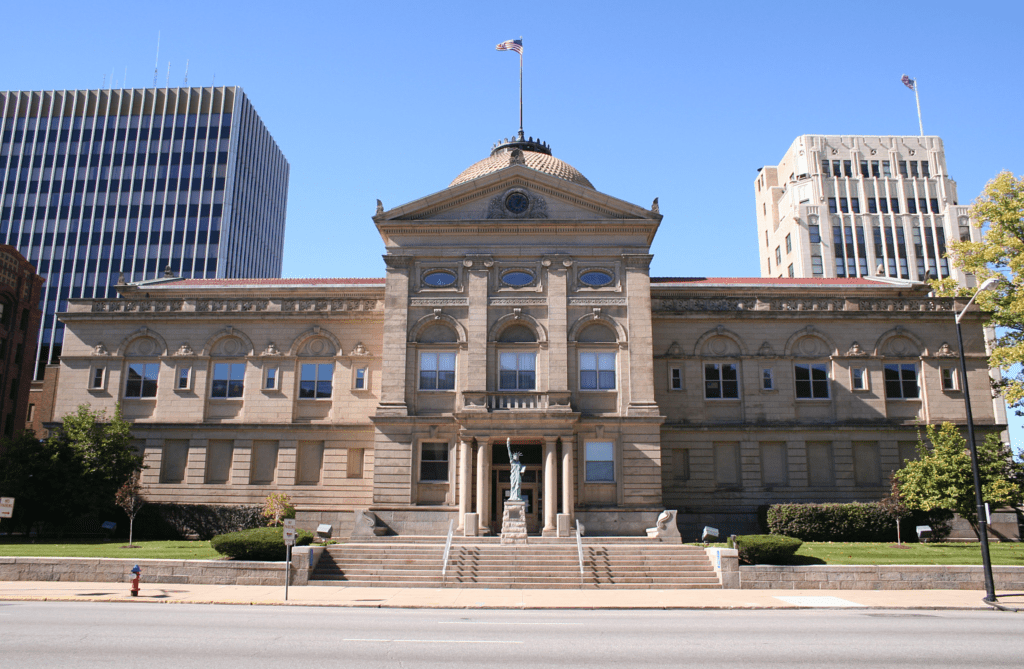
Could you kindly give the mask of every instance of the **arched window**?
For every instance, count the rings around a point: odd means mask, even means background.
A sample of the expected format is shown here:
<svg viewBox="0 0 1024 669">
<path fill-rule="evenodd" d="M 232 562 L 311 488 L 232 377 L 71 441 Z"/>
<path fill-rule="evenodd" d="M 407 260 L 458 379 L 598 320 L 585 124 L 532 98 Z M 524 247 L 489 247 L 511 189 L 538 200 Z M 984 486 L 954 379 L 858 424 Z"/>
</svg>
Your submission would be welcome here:
<svg viewBox="0 0 1024 669">
<path fill-rule="evenodd" d="M 614 330 L 602 323 L 594 323 L 583 329 L 577 337 L 577 341 L 583 345 L 579 350 L 579 390 L 612 390 L 616 389 L 617 336 Z"/>
<path fill-rule="evenodd" d="M 439 322 L 426 327 L 417 338 L 417 343 L 428 345 L 421 348 L 419 354 L 419 381 L 418 386 L 420 390 L 453 390 L 455 387 L 457 352 L 451 345 L 458 342 L 458 334 L 445 323 Z"/>
<path fill-rule="evenodd" d="M 498 352 L 499 360 L 499 390 L 534 390 L 536 386 L 536 347 L 537 337 L 535 332 L 524 324 L 514 324 L 505 328 L 498 337 L 498 341 L 501 346 Z"/>
</svg>

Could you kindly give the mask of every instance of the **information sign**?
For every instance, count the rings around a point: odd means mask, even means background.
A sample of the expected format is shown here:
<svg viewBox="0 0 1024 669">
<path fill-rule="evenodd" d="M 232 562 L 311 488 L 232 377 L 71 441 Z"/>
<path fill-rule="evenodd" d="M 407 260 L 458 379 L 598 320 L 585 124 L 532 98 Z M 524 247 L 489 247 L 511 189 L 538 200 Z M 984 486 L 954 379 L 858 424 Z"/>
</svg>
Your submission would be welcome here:
<svg viewBox="0 0 1024 669">
<path fill-rule="evenodd" d="M 0 518 L 11 518 L 13 514 L 13 509 L 15 498 L 11 497 L 0 497 Z"/>
</svg>

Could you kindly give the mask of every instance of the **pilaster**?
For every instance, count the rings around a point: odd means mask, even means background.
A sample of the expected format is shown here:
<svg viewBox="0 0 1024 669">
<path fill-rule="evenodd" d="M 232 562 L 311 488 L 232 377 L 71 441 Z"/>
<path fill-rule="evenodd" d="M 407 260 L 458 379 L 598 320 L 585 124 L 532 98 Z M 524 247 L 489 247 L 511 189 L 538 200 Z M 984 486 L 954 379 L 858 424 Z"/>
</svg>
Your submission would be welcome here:
<svg viewBox="0 0 1024 669">
<path fill-rule="evenodd" d="M 386 266 L 385 303 L 382 358 L 388 363 L 382 369 L 381 398 L 376 413 L 381 416 L 408 416 L 406 397 L 406 370 L 409 291 L 409 274 L 412 263 L 411 256 L 383 255 Z"/>
</svg>

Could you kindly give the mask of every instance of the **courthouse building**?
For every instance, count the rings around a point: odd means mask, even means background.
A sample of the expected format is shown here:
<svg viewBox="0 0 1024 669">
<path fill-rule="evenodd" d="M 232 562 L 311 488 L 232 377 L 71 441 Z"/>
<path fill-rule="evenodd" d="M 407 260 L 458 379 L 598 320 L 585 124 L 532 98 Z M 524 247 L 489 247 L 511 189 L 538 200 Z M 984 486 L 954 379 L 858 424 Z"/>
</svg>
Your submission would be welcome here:
<svg viewBox="0 0 1024 669">
<path fill-rule="evenodd" d="M 111 411 L 119 401 L 145 454 L 147 498 L 155 502 L 259 503 L 271 492 L 285 492 L 298 507 L 300 524 L 331 523 L 335 536 L 349 534 L 355 510 L 368 510 L 381 532 L 442 535 L 453 518 L 461 533 L 495 533 L 509 486 L 506 439 L 522 454 L 529 531 L 551 535 L 578 518 L 590 534 L 643 534 L 663 509 L 676 509 L 684 537 L 694 537 L 704 523 L 737 534 L 755 530 L 757 507 L 774 502 L 873 501 L 887 494 L 889 475 L 912 453 L 922 425 L 948 420 L 964 424 L 963 385 L 970 382 L 980 432 L 1002 429 L 1005 420 L 991 400 L 981 312 L 964 317 L 968 378 L 959 376 L 952 299 L 931 297 L 927 285 L 898 277 L 816 278 L 665 278 L 650 276 L 651 246 L 662 219 L 657 206 L 637 206 L 599 191 L 575 168 L 552 156 L 548 144 L 522 136 L 504 141 L 439 192 L 394 208 L 379 206 L 372 219 L 383 240 L 385 279 L 202 279 L 169 277 L 119 285 L 119 296 L 74 300 L 62 318 L 67 325 L 55 416 L 84 403 Z"/>
</svg>

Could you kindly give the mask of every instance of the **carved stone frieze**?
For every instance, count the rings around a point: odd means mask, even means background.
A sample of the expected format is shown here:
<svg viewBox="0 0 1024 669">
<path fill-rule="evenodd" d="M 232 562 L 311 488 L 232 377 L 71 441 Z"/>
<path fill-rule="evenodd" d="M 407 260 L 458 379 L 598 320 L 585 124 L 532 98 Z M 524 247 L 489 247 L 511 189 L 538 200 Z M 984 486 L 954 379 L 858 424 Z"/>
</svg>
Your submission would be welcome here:
<svg viewBox="0 0 1024 669">
<path fill-rule="evenodd" d="M 423 306 L 427 307 L 440 306 L 468 306 L 468 298 L 463 297 L 443 298 L 419 297 L 414 297 L 410 299 L 410 306 Z"/>
<path fill-rule="evenodd" d="M 380 301 L 373 299 L 293 299 L 291 300 L 283 300 L 281 304 L 281 310 L 285 312 L 306 311 L 332 312 L 375 311 L 380 308 Z"/>
<path fill-rule="evenodd" d="M 859 303 L 860 310 L 864 311 L 929 312 L 938 311 L 947 312 L 953 309 L 952 299 L 917 299 L 905 298 L 903 299 L 862 299 Z"/>
<path fill-rule="evenodd" d="M 490 298 L 488 304 L 491 306 L 520 306 L 543 305 L 547 304 L 547 299 L 542 297 L 497 297 L 495 298 Z"/>
<path fill-rule="evenodd" d="M 676 299 L 668 298 L 652 299 L 652 307 L 654 311 L 665 312 L 690 312 L 713 311 L 744 311 L 753 310 L 756 303 L 756 298 L 680 298 Z"/>
<path fill-rule="evenodd" d="M 569 306 L 621 306 L 627 303 L 625 297 L 571 297 L 568 301 Z"/>
<path fill-rule="evenodd" d="M 391 269 L 408 269 L 413 265 L 414 259 L 412 256 L 404 255 L 399 255 L 385 254 L 383 257 L 386 266 Z"/>
<path fill-rule="evenodd" d="M 197 300 L 195 311 L 201 312 L 238 311 L 243 312 L 262 311 L 266 311 L 269 305 L 269 300 L 265 299 L 226 299 L 212 300 Z"/>
<path fill-rule="evenodd" d="M 623 255 L 624 263 L 627 268 L 632 268 L 645 270 L 649 270 L 651 261 L 653 260 L 653 255 L 647 254 L 626 254 L 628 255 Z"/>
<path fill-rule="evenodd" d="M 846 306 L 845 299 L 813 298 L 788 298 L 786 299 L 775 299 L 771 300 L 769 309 L 773 311 L 844 311 Z"/>
<path fill-rule="evenodd" d="M 140 300 L 120 299 L 122 300 L 97 300 L 92 302 L 91 312 L 174 312 L 183 310 L 183 300 L 158 299 Z"/>
</svg>

